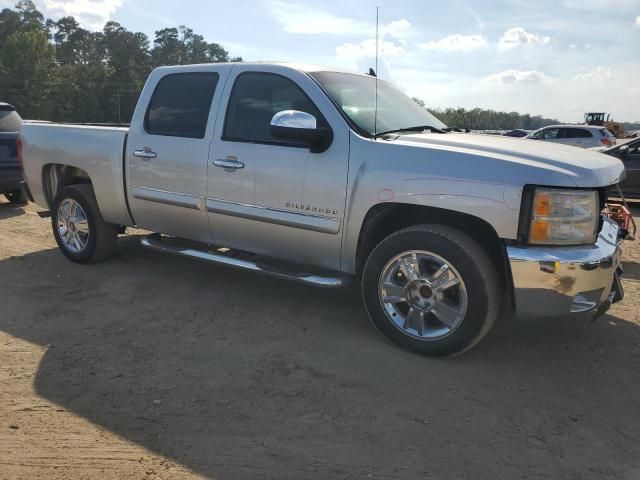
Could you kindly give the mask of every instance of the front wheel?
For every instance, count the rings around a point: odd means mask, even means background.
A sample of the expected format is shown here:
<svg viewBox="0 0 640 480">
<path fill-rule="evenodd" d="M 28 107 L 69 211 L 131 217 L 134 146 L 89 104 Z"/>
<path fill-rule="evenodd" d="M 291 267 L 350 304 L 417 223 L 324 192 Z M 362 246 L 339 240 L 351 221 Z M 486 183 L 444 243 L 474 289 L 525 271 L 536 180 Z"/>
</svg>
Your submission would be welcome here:
<svg viewBox="0 0 640 480">
<path fill-rule="evenodd" d="M 59 248 L 66 257 L 77 263 L 88 263 L 101 261 L 109 257 L 113 251 L 117 242 L 118 226 L 105 222 L 99 210 L 95 196 L 91 185 L 82 184 L 65 187 L 60 190 L 54 199 L 51 218 L 54 235 Z"/>
<path fill-rule="evenodd" d="M 426 355 L 437 356 L 449 356 L 464 352 L 480 341 L 493 325 L 499 309 L 499 291 L 497 274 L 493 264 L 482 247 L 466 234 L 450 227 L 439 225 L 419 225 L 396 232 L 385 239 L 371 253 L 364 268 L 362 285 L 364 302 L 371 319 L 380 331 L 392 341 L 407 349 Z"/>
</svg>

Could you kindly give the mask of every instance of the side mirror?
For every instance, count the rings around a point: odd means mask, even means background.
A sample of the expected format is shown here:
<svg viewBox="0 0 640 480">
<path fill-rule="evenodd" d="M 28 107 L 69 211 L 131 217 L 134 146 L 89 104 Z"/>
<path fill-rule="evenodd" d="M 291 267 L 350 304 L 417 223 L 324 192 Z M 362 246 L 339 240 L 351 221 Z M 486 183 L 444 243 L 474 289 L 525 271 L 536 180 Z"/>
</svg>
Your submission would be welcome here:
<svg viewBox="0 0 640 480">
<path fill-rule="evenodd" d="M 305 112 L 294 110 L 286 110 L 276 113 L 273 117 L 270 123 L 270 128 L 272 136 L 280 139 L 300 142 L 306 145 L 310 148 L 311 153 L 321 153 L 327 150 L 331 144 L 333 139 L 333 131 L 329 128 L 318 128 L 316 118 L 312 115 Z"/>
</svg>

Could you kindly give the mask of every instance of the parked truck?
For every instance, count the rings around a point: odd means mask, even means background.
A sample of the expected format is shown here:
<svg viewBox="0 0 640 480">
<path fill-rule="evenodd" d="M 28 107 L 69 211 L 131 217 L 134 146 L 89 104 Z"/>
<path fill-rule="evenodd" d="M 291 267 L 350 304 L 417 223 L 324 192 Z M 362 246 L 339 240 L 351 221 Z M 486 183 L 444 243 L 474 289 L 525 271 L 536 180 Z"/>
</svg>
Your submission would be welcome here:
<svg viewBox="0 0 640 480">
<path fill-rule="evenodd" d="M 129 128 L 26 123 L 20 136 L 25 174 L 32 199 L 51 214 L 53 231 L 61 252 L 74 262 L 89 263 L 106 259 L 114 250 L 119 232 L 133 226 L 156 232 L 142 241 L 151 249 L 291 279 L 322 287 L 339 287 L 353 281 L 361 281 L 362 295 L 371 320 L 384 335 L 403 347 L 427 355 L 454 355 L 471 348 L 488 332 L 500 311 L 526 316 L 600 315 L 623 296 L 619 280 L 621 229 L 601 215 L 608 191 L 622 180 L 625 168 L 617 158 L 550 143 L 470 134 L 444 133 L 445 125 L 394 86 L 373 77 L 307 65 L 232 63 L 158 68 L 151 73 L 139 100 Z"/>
</svg>

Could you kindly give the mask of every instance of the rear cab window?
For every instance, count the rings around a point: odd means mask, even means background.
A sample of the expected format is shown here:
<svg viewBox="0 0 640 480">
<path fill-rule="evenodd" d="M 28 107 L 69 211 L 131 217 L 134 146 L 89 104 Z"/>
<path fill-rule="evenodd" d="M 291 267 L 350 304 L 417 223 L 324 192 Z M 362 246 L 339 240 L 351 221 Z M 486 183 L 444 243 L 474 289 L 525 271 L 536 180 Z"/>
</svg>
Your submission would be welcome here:
<svg viewBox="0 0 640 480">
<path fill-rule="evenodd" d="M 152 135 L 172 136 L 201 139 L 205 137 L 206 129 L 213 98 L 219 79 L 218 73 L 210 72 L 192 72 L 184 73 L 170 74 L 164 77 L 158 82 L 151 99 L 145 116 L 144 125 L 146 132 Z"/>
</svg>

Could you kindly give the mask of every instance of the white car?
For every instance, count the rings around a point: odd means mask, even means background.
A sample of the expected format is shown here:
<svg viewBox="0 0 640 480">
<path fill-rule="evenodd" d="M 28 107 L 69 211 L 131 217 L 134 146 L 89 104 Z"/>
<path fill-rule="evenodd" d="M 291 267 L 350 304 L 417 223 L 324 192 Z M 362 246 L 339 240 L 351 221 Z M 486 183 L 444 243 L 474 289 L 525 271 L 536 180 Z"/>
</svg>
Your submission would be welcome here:
<svg viewBox="0 0 640 480">
<path fill-rule="evenodd" d="M 577 125 L 555 125 L 541 128 L 523 138 L 529 139 L 540 140 L 569 145 L 585 148 L 604 147 L 610 147 L 616 145 L 616 140 L 613 134 L 608 130 L 601 126 Z"/>
</svg>

